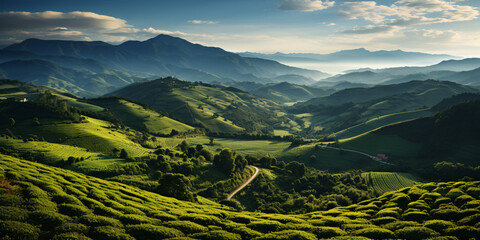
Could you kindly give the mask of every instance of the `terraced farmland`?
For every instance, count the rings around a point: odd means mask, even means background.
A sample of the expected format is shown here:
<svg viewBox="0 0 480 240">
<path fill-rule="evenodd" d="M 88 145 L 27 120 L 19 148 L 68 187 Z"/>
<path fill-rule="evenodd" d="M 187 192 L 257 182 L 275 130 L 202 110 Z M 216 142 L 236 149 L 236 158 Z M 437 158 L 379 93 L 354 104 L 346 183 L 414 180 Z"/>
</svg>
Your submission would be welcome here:
<svg viewBox="0 0 480 240">
<path fill-rule="evenodd" d="M 377 193 L 382 194 L 386 192 L 398 190 L 406 187 L 410 187 L 416 184 L 420 184 L 420 181 L 410 174 L 406 173 L 386 172 L 366 172 L 361 175 L 367 180 L 367 184 L 374 189 Z"/>
</svg>

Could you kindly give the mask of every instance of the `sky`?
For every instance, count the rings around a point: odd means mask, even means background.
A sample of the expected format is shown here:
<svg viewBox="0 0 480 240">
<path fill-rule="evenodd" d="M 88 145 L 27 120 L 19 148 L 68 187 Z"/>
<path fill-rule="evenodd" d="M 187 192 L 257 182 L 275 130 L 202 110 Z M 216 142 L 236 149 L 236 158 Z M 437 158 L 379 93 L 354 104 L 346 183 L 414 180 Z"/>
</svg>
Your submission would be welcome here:
<svg viewBox="0 0 480 240">
<path fill-rule="evenodd" d="M 365 48 L 371 50 L 398 50 L 448 54 L 466 57 L 480 57 L 480 0 L 377 0 L 373 1 L 343 0 L 156 0 L 23 0 L 0 0 L 0 45 L 5 46 L 28 38 L 100 41 L 118 44 L 127 40 L 145 40 L 160 34 L 169 34 L 200 44 L 219 47 L 232 52 L 291 53 L 329 53 L 346 49 Z"/>
</svg>

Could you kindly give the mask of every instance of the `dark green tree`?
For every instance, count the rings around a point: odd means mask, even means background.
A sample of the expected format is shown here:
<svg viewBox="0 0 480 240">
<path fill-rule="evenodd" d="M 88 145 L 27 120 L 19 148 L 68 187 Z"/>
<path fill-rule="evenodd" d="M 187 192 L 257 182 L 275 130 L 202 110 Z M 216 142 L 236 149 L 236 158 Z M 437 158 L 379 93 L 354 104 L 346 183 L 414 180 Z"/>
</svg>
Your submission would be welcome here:
<svg viewBox="0 0 480 240">
<path fill-rule="evenodd" d="M 182 200 L 191 201 L 195 201 L 195 197 L 191 191 L 192 185 L 190 181 L 187 177 L 182 174 L 174 173 L 167 173 L 163 174 L 159 180 L 159 185 L 157 188 L 157 192 L 160 194 L 176 198 Z"/>
</svg>

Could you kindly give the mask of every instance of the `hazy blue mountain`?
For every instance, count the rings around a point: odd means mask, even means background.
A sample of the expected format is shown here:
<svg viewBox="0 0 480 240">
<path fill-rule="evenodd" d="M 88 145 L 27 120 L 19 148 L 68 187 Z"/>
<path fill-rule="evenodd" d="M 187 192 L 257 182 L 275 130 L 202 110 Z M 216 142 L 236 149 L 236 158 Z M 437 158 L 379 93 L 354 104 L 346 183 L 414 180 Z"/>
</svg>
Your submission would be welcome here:
<svg viewBox="0 0 480 240">
<path fill-rule="evenodd" d="M 380 69 L 368 69 L 370 70 L 361 69 L 357 71 L 350 71 L 345 74 L 341 74 L 324 79 L 323 81 L 332 82 L 337 82 L 346 81 L 355 83 L 378 84 L 396 84 L 416 80 L 424 80 L 431 79 L 456 82 L 457 83 L 476 86 L 480 85 L 480 80 L 479 76 L 480 72 L 480 58 L 467 58 L 469 59 L 443 61 L 434 65 L 423 67 L 404 67 Z M 319 81 L 316 85 L 321 84 Z"/>
<path fill-rule="evenodd" d="M 326 88 L 322 88 L 312 87 L 301 85 L 293 84 L 286 82 L 275 84 L 267 84 L 256 89 L 249 91 L 250 93 L 282 102 L 290 102 L 303 101 L 311 99 L 317 97 L 326 96 L 334 92 L 336 90 Z"/>
<path fill-rule="evenodd" d="M 284 62 L 312 62 L 316 61 L 325 62 L 330 62 L 334 61 L 339 62 L 347 62 L 368 61 L 379 62 L 377 61 L 396 62 L 437 62 L 448 59 L 456 59 L 459 57 L 443 54 L 431 54 L 416 52 L 407 52 L 399 50 L 391 51 L 387 51 L 383 50 L 379 51 L 370 51 L 363 48 L 358 48 L 360 49 L 345 50 L 327 54 L 299 53 L 291 53 L 287 54 L 283 53 L 267 54 L 256 53 L 248 52 L 240 53 L 240 55 L 250 57 L 257 57 L 279 61 Z"/>
<path fill-rule="evenodd" d="M 0 63 L 0 70 L 3 78 L 15 79 L 34 84 L 52 87 L 60 90 L 69 92 L 77 95 L 86 97 L 104 94 L 117 88 L 135 82 L 139 79 L 128 74 L 115 71 L 107 73 L 93 73 L 89 71 L 61 67 L 51 62 L 40 60 L 16 60 L 7 62 Z"/>
<path fill-rule="evenodd" d="M 28 39 L 20 43 L 8 46 L 3 50 L 29 52 L 39 55 L 65 56 L 85 59 L 91 59 L 105 64 L 115 69 L 132 73 L 137 73 L 141 72 L 159 76 L 174 75 L 192 81 L 225 81 L 229 80 L 242 81 L 273 82 L 275 77 L 288 74 L 295 74 L 310 78 L 321 78 L 327 75 L 318 71 L 308 70 L 286 66 L 275 61 L 255 58 L 246 58 L 219 48 L 209 47 L 191 43 L 183 39 L 166 35 L 160 35 L 154 38 L 144 41 L 128 41 L 119 45 L 113 45 L 103 42 L 68 41 Z"/>
</svg>

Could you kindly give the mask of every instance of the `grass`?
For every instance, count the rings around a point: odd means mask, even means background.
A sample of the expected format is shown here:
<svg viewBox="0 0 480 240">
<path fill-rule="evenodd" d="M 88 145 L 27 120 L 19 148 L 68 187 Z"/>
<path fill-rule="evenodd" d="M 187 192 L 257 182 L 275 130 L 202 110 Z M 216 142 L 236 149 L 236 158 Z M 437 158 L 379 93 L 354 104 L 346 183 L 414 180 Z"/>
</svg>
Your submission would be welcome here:
<svg viewBox="0 0 480 240">
<path fill-rule="evenodd" d="M 80 123 L 63 123 L 47 124 L 39 126 L 33 126 L 29 123 L 13 127 L 12 132 L 16 135 L 25 136 L 32 134 L 43 137 L 49 142 L 60 143 L 66 145 L 78 147 L 87 149 L 88 151 L 104 153 L 105 154 L 111 154 L 113 148 L 121 149 L 125 149 L 129 155 L 134 157 L 147 155 L 151 150 L 147 149 L 132 141 L 137 133 L 124 129 L 113 128 L 111 124 L 108 122 L 92 118 L 86 117 L 84 122 Z"/>
<path fill-rule="evenodd" d="M 121 120 L 126 125 L 141 131 L 144 130 L 154 134 L 159 134 L 163 135 L 170 134 L 172 130 L 176 130 L 178 132 L 185 132 L 193 130 L 194 128 L 188 125 L 164 116 L 153 110 L 149 109 L 137 104 L 123 99 L 113 98 L 108 98 L 104 99 L 89 100 L 94 104 L 106 108 Z"/>
<path fill-rule="evenodd" d="M 377 193 L 381 194 L 392 191 L 398 190 L 403 188 L 408 187 L 421 183 L 419 180 L 412 175 L 407 173 L 387 172 L 366 172 L 362 173 L 362 177 L 366 180 L 368 185 L 374 189 Z"/>
<path fill-rule="evenodd" d="M 363 123 L 353 126 L 341 131 L 335 133 L 331 135 L 339 139 L 349 139 L 371 131 L 376 129 L 387 125 L 394 124 L 402 122 L 419 118 L 431 116 L 433 113 L 429 111 L 431 109 L 422 109 L 420 110 L 403 112 L 386 115 L 371 119 Z"/>
<path fill-rule="evenodd" d="M 395 192 L 389 192 L 377 198 L 364 201 L 358 204 L 305 214 L 293 214 L 287 215 L 256 212 L 237 211 L 202 198 L 196 203 L 181 201 L 156 194 L 123 184 L 107 181 L 66 170 L 25 161 L 7 155 L 0 155 L 0 178 L 5 179 L 0 186 L 0 233 L 11 238 L 48 239 L 70 236 L 88 237 L 94 239 L 116 239 L 151 238 L 190 237 L 202 239 L 262 239 L 313 239 L 338 236 L 348 239 L 356 236 L 366 236 L 370 238 L 395 238 L 409 236 L 454 236 L 468 239 L 479 235 L 477 209 L 464 207 L 456 212 L 458 221 L 446 222 L 447 221 L 433 222 L 448 205 L 436 206 L 433 198 L 450 198 L 451 209 L 455 209 L 451 202 L 456 199 L 469 197 L 470 201 L 479 201 L 478 196 L 474 197 L 467 195 L 468 189 L 480 188 L 480 182 L 454 182 L 437 184 L 448 188 L 457 189 L 461 196 L 436 191 L 436 183 L 418 185 Z M 382 211 L 383 206 L 399 206 L 390 208 L 398 214 L 393 217 L 377 217 L 377 212 Z M 420 215 L 429 220 L 418 219 L 414 222 L 406 220 L 415 215 Z M 430 207 L 432 212 L 419 212 L 419 207 Z M 6 188 L 13 189 L 13 193 L 4 192 Z M 455 214 L 452 210 L 447 214 Z"/>
</svg>

